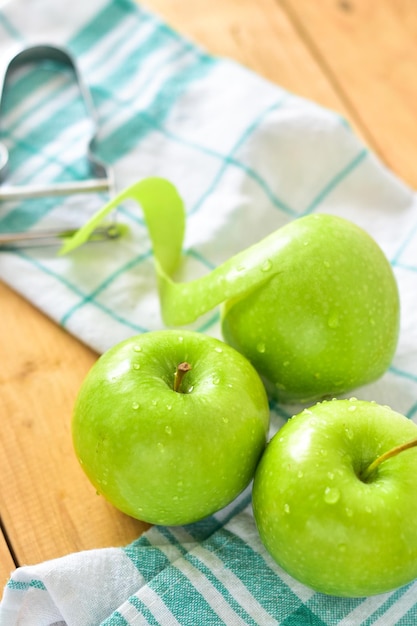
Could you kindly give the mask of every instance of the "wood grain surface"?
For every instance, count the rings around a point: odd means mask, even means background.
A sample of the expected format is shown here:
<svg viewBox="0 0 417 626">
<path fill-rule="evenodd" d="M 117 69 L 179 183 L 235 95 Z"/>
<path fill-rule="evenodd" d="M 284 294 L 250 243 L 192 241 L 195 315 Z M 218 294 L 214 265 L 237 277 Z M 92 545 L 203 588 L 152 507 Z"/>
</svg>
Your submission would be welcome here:
<svg viewBox="0 0 417 626">
<path fill-rule="evenodd" d="M 413 119 L 417 108 L 417 7 L 412 0 L 224 0 L 145 0 L 144 5 L 157 13 L 177 30 L 214 54 L 230 57 L 290 91 L 338 111 L 346 117 L 365 141 L 392 170 L 412 186 L 417 186 L 417 125 Z M 0 539 L 0 585 L 16 565 L 34 563 L 80 550 L 128 543 L 140 534 L 146 526 L 116 511 L 95 493 L 80 469 L 73 453 L 70 435 L 70 419 L 75 396 L 85 375 L 98 356 L 0 282 L 1 317 L 0 334 L 1 365 L 0 374 L 0 405 L 1 425 L 0 448 L 0 518 L 3 535 Z"/>
</svg>

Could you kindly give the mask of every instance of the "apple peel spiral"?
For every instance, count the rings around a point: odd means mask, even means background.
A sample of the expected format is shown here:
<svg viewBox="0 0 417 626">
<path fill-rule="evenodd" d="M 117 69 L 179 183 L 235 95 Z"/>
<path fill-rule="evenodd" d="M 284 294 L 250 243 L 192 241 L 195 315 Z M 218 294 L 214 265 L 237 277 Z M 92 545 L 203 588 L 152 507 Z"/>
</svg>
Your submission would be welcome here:
<svg viewBox="0 0 417 626">
<path fill-rule="evenodd" d="M 316 213 L 295 219 L 255 244 L 233 256 L 204 276 L 188 282 L 175 282 L 173 275 L 181 260 L 186 223 L 186 212 L 183 202 L 174 185 L 163 178 L 151 177 L 140 180 L 124 190 L 101 209 L 62 246 L 61 255 L 70 252 L 86 241 L 101 221 L 119 205 L 128 200 L 134 200 L 142 208 L 153 249 L 163 321 L 168 326 L 185 326 L 216 307 L 222 304 L 222 331 L 224 339 L 248 358 L 261 376 L 270 395 L 283 403 L 309 403 L 323 398 L 336 396 L 378 379 L 389 367 L 397 345 L 399 330 L 400 305 L 398 288 L 392 268 L 382 249 L 368 233 L 348 220 L 331 214 Z"/>
</svg>

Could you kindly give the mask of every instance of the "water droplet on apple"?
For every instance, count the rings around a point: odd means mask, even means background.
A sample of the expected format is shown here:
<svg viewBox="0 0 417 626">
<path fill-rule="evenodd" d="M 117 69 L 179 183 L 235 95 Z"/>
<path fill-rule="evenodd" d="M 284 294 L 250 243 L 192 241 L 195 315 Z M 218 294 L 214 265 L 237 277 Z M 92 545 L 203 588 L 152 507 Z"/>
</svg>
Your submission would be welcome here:
<svg viewBox="0 0 417 626">
<path fill-rule="evenodd" d="M 357 402 L 357 398 L 355 397 L 350 397 L 349 400 L 349 402 Z"/>
<path fill-rule="evenodd" d="M 218 376 L 214 376 L 212 379 L 212 383 L 215 385 L 218 385 L 220 382 L 220 380 Z"/>
<path fill-rule="evenodd" d="M 326 487 L 324 494 L 324 498 L 325 502 L 329 504 L 333 504 L 337 503 L 340 498 L 340 492 L 337 488 L 333 487 Z"/>
<path fill-rule="evenodd" d="M 337 313 L 334 313 L 330 315 L 327 321 L 328 326 L 333 329 L 338 327 L 339 325 L 339 317 Z"/>
<path fill-rule="evenodd" d="M 223 417 L 222 420 L 226 425 L 229 421 L 230 420 L 226 417 Z"/>
<path fill-rule="evenodd" d="M 239 272 L 241 272 L 245 270 L 247 268 L 242 264 L 240 264 L 236 266 L 236 270 Z"/>
<path fill-rule="evenodd" d="M 133 350 L 136 352 L 140 352 L 142 349 L 140 345 L 134 345 Z"/>
<path fill-rule="evenodd" d="M 169 403 L 166 407 L 168 411 L 171 411 L 172 409 L 172 405 L 169 405 Z"/>
<path fill-rule="evenodd" d="M 266 348 L 265 343 L 261 342 L 257 344 L 256 348 L 259 353 L 265 353 Z"/>
<path fill-rule="evenodd" d="M 193 385 L 192 385 L 188 387 L 187 392 L 187 393 L 191 393 L 193 391 L 194 387 Z"/>
<path fill-rule="evenodd" d="M 138 363 L 134 363 L 133 365 L 133 369 L 138 370 L 140 369 L 140 364 Z"/>
<path fill-rule="evenodd" d="M 326 449 L 320 449 L 320 454 L 323 456 L 327 456 L 328 453 Z"/>
<path fill-rule="evenodd" d="M 297 474 L 298 478 L 302 478 L 304 476 L 303 471 L 299 470 Z"/>
<path fill-rule="evenodd" d="M 357 406 L 355 405 L 351 405 L 353 406 L 349 406 L 348 410 L 351 412 L 355 411 L 357 408 Z"/>
<path fill-rule="evenodd" d="M 270 259 L 266 259 L 261 266 L 261 271 L 263 272 L 267 272 L 271 270 L 272 266 L 272 262 Z"/>
<path fill-rule="evenodd" d="M 216 347 L 215 350 L 217 353 L 222 353 L 223 351 L 224 350 L 220 347 Z"/>
<path fill-rule="evenodd" d="M 291 513 L 290 512 L 290 505 L 287 503 L 285 503 L 284 506 L 284 512 L 287 514 Z"/>
<path fill-rule="evenodd" d="M 183 336 L 179 336 L 178 339 L 179 342 L 182 343 L 184 339 Z"/>
<path fill-rule="evenodd" d="M 353 433 L 351 429 L 347 428 L 345 428 L 346 435 L 349 440 L 352 440 L 353 438 Z"/>
<path fill-rule="evenodd" d="M 167 425 L 166 427 L 165 425 L 165 432 L 169 435 L 173 434 L 172 433 L 172 429 L 171 426 Z"/>
<path fill-rule="evenodd" d="M 158 400 L 154 399 L 152 401 L 152 405 L 155 406 L 157 406 L 158 402 Z"/>
<path fill-rule="evenodd" d="M 136 410 L 139 408 L 139 403 L 135 401 L 132 403 L 132 407 L 135 411 Z"/>
<path fill-rule="evenodd" d="M 333 480 L 335 476 L 336 475 L 332 472 L 328 472 L 328 476 L 330 480 Z"/>
</svg>

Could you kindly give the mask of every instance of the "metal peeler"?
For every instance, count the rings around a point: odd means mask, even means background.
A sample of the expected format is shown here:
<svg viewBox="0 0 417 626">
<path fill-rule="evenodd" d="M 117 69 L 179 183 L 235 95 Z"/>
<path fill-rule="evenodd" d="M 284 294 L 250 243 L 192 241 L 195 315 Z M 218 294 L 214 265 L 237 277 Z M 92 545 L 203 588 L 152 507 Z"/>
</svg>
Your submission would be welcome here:
<svg viewBox="0 0 417 626">
<path fill-rule="evenodd" d="M 65 49 L 49 45 L 36 45 L 19 50 L 11 59 L 6 68 L 3 77 L 0 76 L 0 116 L 2 108 L 2 101 L 5 89 L 5 82 L 10 72 L 18 67 L 28 63 L 47 61 L 53 61 L 70 68 L 74 73 L 87 112 L 93 123 L 93 132 L 87 147 L 87 155 L 92 176 L 85 180 L 47 184 L 33 184 L 18 186 L 8 185 L 6 181 L 8 168 L 9 154 L 5 145 L 0 140 L 0 212 L 2 202 L 19 199 L 38 198 L 49 196 L 59 196 L 80 193 L 89 193 L 105 191 L 114 192 L 114 178 L 112 170 L 96 157 L 93 150 L 97 132 L 97 118 L 90 93 L 82 78 L 74 59 Z M 72 234 L 67 231 L 53 229 L 51 230 L 8 233 L 0 233 L 0 250 L 23 246 L 42 246 L 62 243 L 64 237 Z M 91 237 L 90 241 L 100 241 L 116 238 L 120 235 L 114 221 L 106 227 L 96 229 Z"/>
</svg>

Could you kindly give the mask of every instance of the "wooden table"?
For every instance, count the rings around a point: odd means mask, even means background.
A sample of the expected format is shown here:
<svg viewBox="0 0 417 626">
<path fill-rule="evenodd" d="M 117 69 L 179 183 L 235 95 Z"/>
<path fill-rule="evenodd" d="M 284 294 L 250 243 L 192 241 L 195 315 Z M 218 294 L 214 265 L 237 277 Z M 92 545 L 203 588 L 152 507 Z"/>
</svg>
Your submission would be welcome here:
<svg viewBox="0 0 417 626">
<path fill-rule="evenodd" d="M 144 4 L 158 13 L 175 28 L 216 54 L 230 56 L 292 92 L 334 109 L 345 115 L 365 141 L 391 169 L 412 186 L 417 187 L 417 12 L 414 0 L 235 0 L 146 0 Z M 5 583 L 14 566 L 34 563 L 80 550 L 128 543 L 140 534 L 146 526 L 119 513 L 97 495 L 84 476 L 73 453 L 70 435 L 70 420 L 74 399 L 84 376 L 98 356 L 48 319 L 30 304 L 0 282 L 1 326 L 0 414 L 1 418 L 0 463 L 1 488 L 0 493 L 0 584 Z"/>
</svg>

